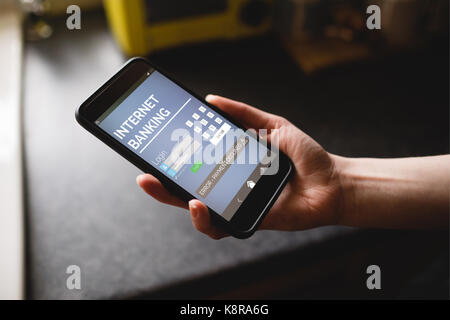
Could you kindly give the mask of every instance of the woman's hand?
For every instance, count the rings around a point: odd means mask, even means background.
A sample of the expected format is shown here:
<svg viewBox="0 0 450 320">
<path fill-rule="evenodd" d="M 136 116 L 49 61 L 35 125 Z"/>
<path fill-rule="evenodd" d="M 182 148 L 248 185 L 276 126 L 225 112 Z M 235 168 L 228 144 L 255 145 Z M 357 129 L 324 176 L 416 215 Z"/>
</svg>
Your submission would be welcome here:
<svg viewBox="0 0 450 320">
<path fill-rule="evenodd" d="M 324 225 L 335 224 L 339 221 L 341 202 L 341 189 L 339 176 L 336 169 L 334 157 L 330 156 L 318 143 L 284 118 L 260 110 L 240 102 L 209 94 L 205 100 L 216 106 L 248 128 L 257 129 L 267 129 L 267 140 L 279 142 L 279 149 L 285 153 L 293 162 L 295 169 L 288 183 L 274 205 L 261 224 L 260 229 L 287 230 L 302 230 Z M 157 200 L 167 204 L 189 209 L 194 227 L 214 239 L 219 239 L 227 235 L 224 231 L 211 224 L 209 211 L 205 204 L 198 200 L 191 200 L 188 205 L 177 197 L 169 193 L 157 179 L 149 174 L 144 174 L 137 177 L 137 182 L 144 191 Z"/>
</svg>

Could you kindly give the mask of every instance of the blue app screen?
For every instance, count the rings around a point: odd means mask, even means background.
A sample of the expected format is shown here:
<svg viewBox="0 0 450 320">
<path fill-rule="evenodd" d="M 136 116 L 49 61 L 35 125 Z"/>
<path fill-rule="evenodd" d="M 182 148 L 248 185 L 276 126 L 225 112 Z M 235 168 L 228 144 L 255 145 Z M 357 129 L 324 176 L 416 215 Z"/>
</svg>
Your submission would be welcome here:
<svg viewBox="0 0 450 320">
<path fill-rule="evenodd" d="M 202 201 L 210 208 L 229 221 L 259 180 L 268 150 L 266 146 L 222 116 L 156 70 L 150 69 L 147 74 L 133 86 L 97 120 L 96 124 L 109 134 L 188 192 L 194 197 Z"/>
</svg>

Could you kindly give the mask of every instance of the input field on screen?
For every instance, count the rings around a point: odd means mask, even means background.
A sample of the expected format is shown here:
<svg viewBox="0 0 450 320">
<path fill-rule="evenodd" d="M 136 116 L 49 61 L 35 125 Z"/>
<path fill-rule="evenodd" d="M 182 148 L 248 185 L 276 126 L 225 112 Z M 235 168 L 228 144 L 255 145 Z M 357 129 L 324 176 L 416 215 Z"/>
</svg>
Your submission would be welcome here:
<svg viewBox="0 0 450 320">
<path fill-rule="evenodd" d="M 182 141 L 175 146 L 170 154 L 164 162 L 167 167 L 168 167 L 172 166 L 177 159 L 181 156 L 186 148 L 190 146 L 192 141 L 192 138 L 189 134 L 184 137 Z"/>
</svg>

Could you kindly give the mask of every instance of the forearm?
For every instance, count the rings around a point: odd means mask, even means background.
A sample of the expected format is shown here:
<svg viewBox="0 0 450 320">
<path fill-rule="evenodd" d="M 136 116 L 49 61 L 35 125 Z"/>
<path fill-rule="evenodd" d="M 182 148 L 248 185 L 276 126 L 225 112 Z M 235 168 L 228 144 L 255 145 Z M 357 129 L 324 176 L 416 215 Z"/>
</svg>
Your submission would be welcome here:
<svg viewBox="0 0 450 320">
<path fill-rule="evenodd" d="M 415 158 L 389 159 L 347 158 L 333 156 L 341 187 L 341 198 L 339 212 L 339 223 L 343 225 L 380 228 L 421 228 L 448 227 L 449 219 L 449 196 L 450 156 L 442 156 Z"/>
</svg>

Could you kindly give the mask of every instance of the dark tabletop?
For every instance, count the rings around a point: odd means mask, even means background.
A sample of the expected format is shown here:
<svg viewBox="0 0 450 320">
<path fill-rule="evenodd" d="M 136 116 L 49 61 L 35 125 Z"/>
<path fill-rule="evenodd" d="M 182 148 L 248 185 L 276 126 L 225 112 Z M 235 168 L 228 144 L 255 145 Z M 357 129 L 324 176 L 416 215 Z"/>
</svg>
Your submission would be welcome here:
<svg viewBox="0 0 450 320">
<path fill-rule="evenodd" d="M 64 299 L 150 296 L 187 283 L 201 283 L 210 276 L 228 274 L 252 274 L 251 270 L 268 266 L 284 269 L 276 263 L 282 253 L 290 254 L 290 259 L 305 261 L 308 257 L 302 249 L 317 245 L 316 254 L 331 251 L 320 251 L 320 245 L 337 241 L 357 233 L 372 240 L 379 236 L 340 227 L 327 227 L 301 232 L 262 231 L 245 241 L 229 238 L 215 242 L 194 230 L 186 211 L 160 204 L 143 193 L 134 182 L 139 171 L 79 126 L 74 119 L 75 108 L 121 66 L 126 59 L 120 53 L 101 16 L 84 19 L 82 31 L 70 31 L 63 29 L 63 21 L 54 21 L 60 26 L 49 40 L 27 44 L 25 53 L 24 112 L 26 188 L 27 204 L 27 297 L 40 299 L 51 298 Z M 331 152 L 348 156 L 394 157 L 448 153 L 448 49 L 413 53 L 335 68 L 313 76 L 305 76 L 291 60 L 275 37 L 268 36 L 247 41 L 192 46 L 153 55 L 151 59 L 199 94 L 214 93 L 238 99 L 286 117 L 314 138 Z M 82 290 L 66 289 L 66 267 L 75 264 L 82 269 Z M 354 250 L 353 240 L 332 249 L 344 253 Z M 231 277 L 222 282 L 233 283 Z"/>
</svg>

